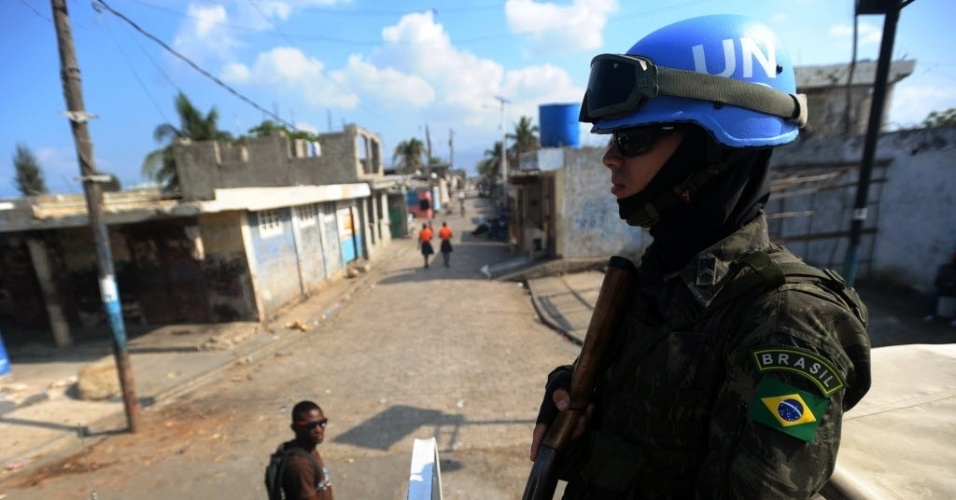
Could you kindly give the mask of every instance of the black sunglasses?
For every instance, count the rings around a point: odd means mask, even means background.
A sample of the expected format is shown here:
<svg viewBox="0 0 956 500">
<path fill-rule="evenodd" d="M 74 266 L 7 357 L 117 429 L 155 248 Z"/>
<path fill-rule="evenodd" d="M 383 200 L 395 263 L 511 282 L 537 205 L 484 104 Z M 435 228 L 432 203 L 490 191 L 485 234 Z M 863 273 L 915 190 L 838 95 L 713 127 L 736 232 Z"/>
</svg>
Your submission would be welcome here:
<svg viewBox="0 0 956 500">
<path fill-rule="evenodd" d="M 611 141 L 616 147 L 620 154 L 625 157 L 632 157 L 645 154 L 651 150 L 658 139 L 671 134 L 677 130 L 677 127 L 670 125 L 650 125 L 624 129 L 619 131 L 615 131 Z"/>
<path fill-rule="evenodd" d="M 328 422 L 328 418 L 324 418 L 317 421 L 309 422 L 304 421 L 300 421 L 295 423 L 296 426 L 310 430 L 312 430 L 318 427 L 325 428 Z"/>
</svg>

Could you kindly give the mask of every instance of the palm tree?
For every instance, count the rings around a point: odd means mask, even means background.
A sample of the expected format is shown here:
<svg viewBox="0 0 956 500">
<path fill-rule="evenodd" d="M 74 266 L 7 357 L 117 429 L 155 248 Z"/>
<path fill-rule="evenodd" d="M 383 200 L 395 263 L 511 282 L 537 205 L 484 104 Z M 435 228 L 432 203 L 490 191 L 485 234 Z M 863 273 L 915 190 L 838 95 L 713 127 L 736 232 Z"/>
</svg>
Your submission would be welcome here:
<svg viewBox="0 0 956 500">
<path fill-rule="evenodd" d="M 401 159 L 396 165 L 400 167 L 396 169 L 406 173 L 413 173 L 422 167 L 425 153 L 425 148 L 423 142 L 416 138 L 402 141 L 397 145 L 394 151 L 392 160 L 394 165 L 396 158 Z"/>
<path fill-rule="evenodd" d="M 521 153 L 532 151 L 539 149 L 539 138 L 536 134 L 539 130 L 538 125 L 532 125 L 532 118 L 523 115 L 515 126 L 515 130 L 514 134 L 509 134 L 508 137 L 515 140 L 514 149 L 514 155 L 520 157 Z"/>
<path fill-rule="evenodd" d="M 188 139 L 192 141 L 227 140 L 232 140 L 231 134 L 218 129 L 218 113 L 214 106 L 205 116 L 189 101 L 189 99 L 180 91 L 175 98 L 175 106 L 180 122 L 179 128 L 167 123 L 157 126 L 154 132 L 154 139 L 158 142 L 168 144 L 164 147 L 149 153 L 144 160 L 142 167 L 143 175 L 160 183 L 164 191 L 178 191 L 180 187 L 180 180 L 173 153 L 173 144 L 179 139 Z"/>
<path fill-rule="evenodd" d="M 484 151 L 485 156 L 477 165 L 477 170 L 480 176 L 485 178 L 491 187 L 497 186 L 500 178 L 500 171 L 502 148 L 502 141 L 495 141 L 493 149 Z"/>
</svg>

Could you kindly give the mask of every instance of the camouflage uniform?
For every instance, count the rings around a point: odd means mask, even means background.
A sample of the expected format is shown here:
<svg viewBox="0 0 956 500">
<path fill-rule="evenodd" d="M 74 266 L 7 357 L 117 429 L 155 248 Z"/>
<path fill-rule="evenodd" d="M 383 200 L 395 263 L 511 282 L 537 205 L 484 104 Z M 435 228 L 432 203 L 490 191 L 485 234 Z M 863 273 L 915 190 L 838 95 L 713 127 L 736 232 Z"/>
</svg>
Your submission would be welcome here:
<svg viewBox="0 0 956 500">
<path fill-rule="evenodd" d="M 695 256 L 679 273 L 661 275 L 656 269 L 653 245 L 643 257 L 638 288 L 614 347 L 615 356 L 595 390 L 596 410 L 588 432 L 569 450 L 566 479 L 571 479 L 564 498 L 808 498 L 822 487 L 833 471 L 839 444 L 843 412 L 853 406 L 869 389 L 869 343 L 865 328 L 867 310 L 837 275 L 813 270 L 820 276 L 786 274 L 786 279 L 769 285 L 766 270 L 811 269 L 782 247 L 770 244 L 765 217 L 762 213 L 750 224 Z M 754 255 L 770 256 L 769 265 L 745 265 L 741 262 Z"/>
</svg>

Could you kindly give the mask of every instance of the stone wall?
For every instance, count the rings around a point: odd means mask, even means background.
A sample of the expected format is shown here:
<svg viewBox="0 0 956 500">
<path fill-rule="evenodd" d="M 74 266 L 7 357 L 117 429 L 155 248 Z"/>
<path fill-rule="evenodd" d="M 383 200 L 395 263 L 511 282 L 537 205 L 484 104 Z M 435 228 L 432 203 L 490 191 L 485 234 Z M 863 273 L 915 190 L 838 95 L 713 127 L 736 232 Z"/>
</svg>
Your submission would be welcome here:
<svg viewBox="0 0 956 500">
<path fill-rule="evenodd" d="M 349 184 L 382 178 L 381 153 L 381 141 L 378 136 L 354 125 L 348 125 L 343 132 L 318 135 L 318 143 L 290 139 L 280 134 L 248 140 L 242 145 L 216 141 L 207 141 L 196 143 L 181 143 L 173 146 L 184 201 L 213 199 L 215 189 L 251 187 L 277 187 L 309 185 Z"/>
</svg>

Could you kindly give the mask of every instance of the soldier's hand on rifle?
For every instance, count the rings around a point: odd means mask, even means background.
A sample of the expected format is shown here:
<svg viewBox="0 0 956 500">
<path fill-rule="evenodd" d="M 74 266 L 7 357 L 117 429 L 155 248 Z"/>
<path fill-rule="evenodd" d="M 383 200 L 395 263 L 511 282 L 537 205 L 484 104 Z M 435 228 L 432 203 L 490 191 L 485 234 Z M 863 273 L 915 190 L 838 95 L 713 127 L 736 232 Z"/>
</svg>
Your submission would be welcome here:
<svg viewBox="0 0 956 500">
<path fill-rule="evenodd" d="M 563 366 L 554 370 L 549 375 L 544 398 L 541 405 L 533 433 L 530 456 L 531 461 L 535 461 L 542 442 L 550 425 L 552 424 L 559 413 L 566 411 L 570 408 L 570 396 L 568 390 L 570 386 L 572 370 L 570 366 Z M 586 408 L 584 416 L 579 419 L 572 435 L 572 439 L 576 439 L 583 434 L 594 407 L 592 403 Z"/>
</svg>

